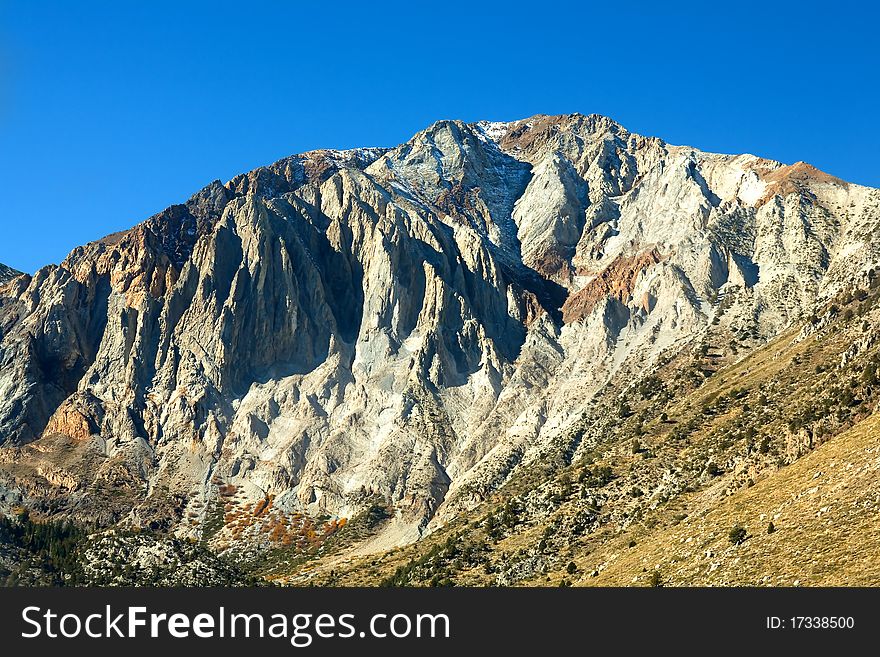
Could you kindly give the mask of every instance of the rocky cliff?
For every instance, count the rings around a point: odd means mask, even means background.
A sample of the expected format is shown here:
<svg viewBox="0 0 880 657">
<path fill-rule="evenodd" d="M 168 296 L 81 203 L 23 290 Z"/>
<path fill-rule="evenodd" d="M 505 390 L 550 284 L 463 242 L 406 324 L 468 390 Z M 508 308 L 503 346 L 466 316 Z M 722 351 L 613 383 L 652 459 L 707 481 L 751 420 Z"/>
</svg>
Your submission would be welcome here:
<svg viewBox="0 0 880 657">
<path fill-rule="evenodd" d="M 0 263 L 0 285 L 4 285 L 21 274 L 21 273 L 7 266 Z"/>
<path fill-rule="evenodd" d="M 864 285 L 880 262 L 880 191 L 840 181 L 804 163 L 788 165 L 749 155 L 718 155 L 631 133 L 605 116 L 574 114 L 503 123 L 440 121 L 396 148 L 309 152 L 210 186 L 132 229 L 77 248 L 59 265 L 0 280 L 0 504 L 29 506 L 45 512 L 170 530 L 228 543 L 252 531 L 221 511 L 226 490 L 245 503 L 269 505 L 287 518 L 353 518 L 378 495 L 394 512 L 376 548 L 411 541 L 478 503 L 552 445 L 573 457 L 584 449 L 584 435 L 572 429 L 596 405 L 597 395 L 624 388 L 712 336 L 729 356 L 759 347 L 842 290 Z"/>
</svg>

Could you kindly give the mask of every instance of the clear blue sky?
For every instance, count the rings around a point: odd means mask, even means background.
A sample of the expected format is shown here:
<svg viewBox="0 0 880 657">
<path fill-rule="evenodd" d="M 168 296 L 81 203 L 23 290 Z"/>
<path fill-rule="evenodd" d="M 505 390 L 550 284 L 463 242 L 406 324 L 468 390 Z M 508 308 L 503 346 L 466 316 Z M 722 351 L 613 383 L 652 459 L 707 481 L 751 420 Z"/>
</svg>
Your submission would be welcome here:
<svg viewBox="0 0 880 657">
<path fill-rule="evenodd" d="M 847 180 L 880 187 L 880 31 L 880 10 L 848 2 L 734 2 L 730 8 L 711 7 L 711 3 L 519 2 L 309 2 L 248 0 L 203 2 L 51 2 L 0 2 L 0 223 L 0 261 L 26 271 L 60 260 L 74 246 L 127 227 L 172 203 L 182 201 L 205 184 L 311 148 L 395 145 L 439 118 L 510 120 L 538 113 L 596 112 L 610 115 L 631 130 L 718 152 L 750 152 L 788 162 L 804 160 Z"/>
</svg>

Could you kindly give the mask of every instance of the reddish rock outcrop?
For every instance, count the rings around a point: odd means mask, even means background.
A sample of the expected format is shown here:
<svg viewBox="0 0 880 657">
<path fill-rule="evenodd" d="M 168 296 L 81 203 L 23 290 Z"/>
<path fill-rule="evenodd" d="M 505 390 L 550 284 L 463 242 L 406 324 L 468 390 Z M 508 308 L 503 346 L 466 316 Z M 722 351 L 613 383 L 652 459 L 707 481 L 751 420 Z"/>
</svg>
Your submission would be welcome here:
<svg viewBox="0 0 880 657">
<path fill-rule="evenodd" d="M 619 256 L 583 288 L 574 294 L 569 296 L 562 308 L 564 323 L 573 323 L 589 314 L 602 299 L 612 297 L 624 303 L 631 300 L 637 278 L 645 270 L 661 262 L 663 258 L 655 248 L 632 256 Z M 580 271 L 580 275 L 589 275 L 589 272 Z M 646 304 L 648 300 L 642 299 L 642 305 Z"/>
<path fill-rule="evenodd" d="M 805 193 L 811 196 L 810 185 L 816 183 L 829 184 L 844 187 L 848 185 L 845 181 L 830 175 L 805 162 L 801 161 L 793 164 L 784 166 L 771 170 L 757 170 L 759 176 L 767 185 L 766 191 L 757 203 L 757 207 L 762 206 L 775 196 L 786 196 L 793 193 Z"/>
</svg>

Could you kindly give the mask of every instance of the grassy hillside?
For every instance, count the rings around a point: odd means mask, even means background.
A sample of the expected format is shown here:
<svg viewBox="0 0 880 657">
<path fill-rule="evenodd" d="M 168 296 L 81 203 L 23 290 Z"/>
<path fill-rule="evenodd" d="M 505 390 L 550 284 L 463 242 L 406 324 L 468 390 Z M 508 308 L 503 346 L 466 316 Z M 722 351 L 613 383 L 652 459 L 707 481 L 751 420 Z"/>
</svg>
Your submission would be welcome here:
<svg viewBox="0 0 880 657">
<path fill-rule="evenodd" d="M 654 531 L 634 531 L 613 541 L 580 560 L 583 571 L 602 566 L 599 576 L 578 579 L 587 585 L 627 585 L 633 583 L 658 582 L 675 585 L 773 585 L 854 586 L 880 585 L 880 562 L 876 559 L 880 535 L 880 417 L 875 414 L 792 464 L 714 505 L 697 495 L 683 498 L 678 513 L 688 513 L 682 522 L 665 524 Z M 628 540 L 636 540 L 636 546 L 628 548 Z"/>
</svg>

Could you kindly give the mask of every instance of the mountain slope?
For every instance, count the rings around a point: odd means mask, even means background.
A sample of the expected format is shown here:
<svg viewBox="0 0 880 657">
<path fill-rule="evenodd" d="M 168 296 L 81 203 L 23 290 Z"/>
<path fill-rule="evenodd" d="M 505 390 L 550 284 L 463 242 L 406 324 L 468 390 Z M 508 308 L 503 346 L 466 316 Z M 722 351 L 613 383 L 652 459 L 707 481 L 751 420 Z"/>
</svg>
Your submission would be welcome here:
<svg viewBox="0 0 880 657">
<path fill-rule="evenodd" d="M 802 163 L 789 166 L 752 156 L 716 155 L 633 134 L 604 116 L 565 115 L 504 123 L 440 121 L 396 148 L 308 152 L 209 187 L 128 231 L 75 249 L 64 262 L 0 288 L 0 482 L 3 504 L 38 507 L 42 512 L 164 530 L 206 541 L 220 551 L 242 543 L 269 547 L 314 529 L 308 523 L 355 518 L 380 498 L 391 517 L 363 549 L 378 550 L 412 541 L 480 504 L 503 485 L 553 452 L 574 463 L 596 445 L 583 423 L 608 409 L 602 405 L 669 362 L 710 345 L 716 365 L 736 360 L 801 321 L 840 292 L 867 286 L 879 261 L 880 192 L 838 180 Z"/>
<path fill-rule="evenodd" d="M 657 381 L 628 395 L 633 414 L 617 421 L 591 452 L 569 466 L 553 457 L 518 475 L 471 513 L 411 547 L 363 558 L 333 552 L 286 571 L 282 580 L 297 584 L 494 585 L 499 584 L 605 586 L 652 585 L 793 586 L 878 585 L 880 576 L 872 558 L 880 538 L 876 474 L 878 463 L 880 295 L 875 290 L 862 301 L 838 300 L 802 329 L 792 329 L 738 363 L 722 367 L 695 389 L 675 373 L 678 365 L 659 373 Z M 585 431 L 601 433 L 599 423 L 586 423 Z"/>
<path fill-rule="evenodd" d="M 21 275 L 21 273 L 7 266 L 0 263 L 0 285 L 4 285 L 16 277 Z"/>
</svg>

